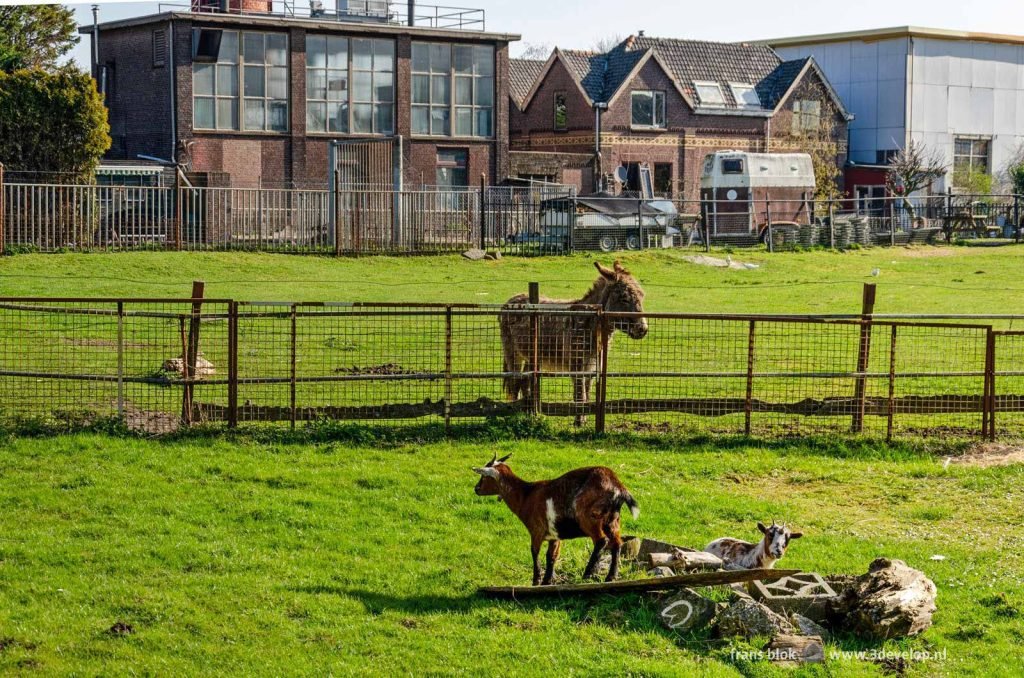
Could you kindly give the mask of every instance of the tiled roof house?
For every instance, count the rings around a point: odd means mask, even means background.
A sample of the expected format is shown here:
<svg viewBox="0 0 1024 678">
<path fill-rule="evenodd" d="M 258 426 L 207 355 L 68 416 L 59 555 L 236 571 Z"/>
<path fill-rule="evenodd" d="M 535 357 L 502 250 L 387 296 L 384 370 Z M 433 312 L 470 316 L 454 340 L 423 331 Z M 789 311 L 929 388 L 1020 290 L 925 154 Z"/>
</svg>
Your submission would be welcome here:
<svg viewBox="0 0 1024 678">
<path fill-rule="evenodd" d="M 845 159 L 846 123 L 851 117 L 812 58 L 783 61 L 769 46 L 658 38 L 633 35 L 605 53 L 555 49 L 547 60 L 512 60 L 510 67 L 512 173 L 564 182 L 565 177 L 538 172 L 534 161 L 543 154 L 591 154 L 590 176 L 583 176 L 577 187 L 585 193 L 597 188 L 596 175 L 607 177 L 619 166 L 634 167 L 643 162 L 651 167 L 657 192 L 692 200 L 698 196 L 701 160 L 714 150 L 795 151 L 810 142 L 809 126 L 817 122 L 819 130 L 827 130 L 841 150 L 835 161 L 840 168 Z M 601 161 L 596 160 L 594 144 L 598 114 L 600 108 Z"/>
</svg>

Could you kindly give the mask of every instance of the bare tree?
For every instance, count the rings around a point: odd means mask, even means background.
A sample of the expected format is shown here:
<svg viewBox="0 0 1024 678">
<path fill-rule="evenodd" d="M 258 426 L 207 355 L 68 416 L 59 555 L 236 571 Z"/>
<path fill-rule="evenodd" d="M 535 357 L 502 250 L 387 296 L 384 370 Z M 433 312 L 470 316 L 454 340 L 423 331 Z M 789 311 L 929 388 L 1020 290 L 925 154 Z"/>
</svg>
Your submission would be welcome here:
<svg viewBox="0 0 1024 678">
<path fill-rule="evenodd" d="M 612 34 L 596 40 L 595 41 L 592 46 L 592 50 L 596 52 L 603 53 L 610 52 L 624 40 L 620 34 Z"/>
<path fill-rule="evenodd" d="M 905 148 L 900 150 L 890 161 L 886 178 L 887 189 L 893 194 L 900 197 L 912 220 L 916 219 L 916 212 L 909 198 L 910 195 L 930 186 L 933 182 L 943 177 L 947 172 L 945 159 L 938 150 L 911 140 Z"/>
<path fill-rule="evenodd" d="M 1003 192 L 1013 193 L 1019 195 L 1024 195 L 1024 142 L 1021 142 L 1010 155 L 1001 172 L 998 178 L 999 182 L 999 189 Z"/>
<path fill-rule="evenodd" d="M 522 44 L 522 48 L 517 58 L 532 60 L 547 60 L 552 50 L 548 44 L 544 43 L 532 43 L 528 42 Z"/>
</svg>

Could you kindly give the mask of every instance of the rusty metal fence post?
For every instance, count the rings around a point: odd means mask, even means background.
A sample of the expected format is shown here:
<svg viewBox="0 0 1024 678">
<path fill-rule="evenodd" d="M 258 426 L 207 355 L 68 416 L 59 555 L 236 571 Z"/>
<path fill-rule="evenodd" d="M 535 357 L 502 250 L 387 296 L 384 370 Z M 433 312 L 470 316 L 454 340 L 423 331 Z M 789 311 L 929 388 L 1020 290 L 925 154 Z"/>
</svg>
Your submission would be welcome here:
<svg viewBox="0 0 1024 678">
<path fill-rule="evenodd" d="M 745 416 L 744 431 L 745 435 L 750 436 L 752 428 L 752 406 L 753 384 L 755 356 L 755 337 L 756 327 L 754 319 L 749 321 L 748 337 L 747 364 L 744 412 Z"/>
<path fill-rule="evenodd" d="M 851 429 L 854 433 L 862 433 L 865 414 L 867 371 L 869 366 L 871 335 L 871 317 L 873 313 L 876 295 L 876 285 L 871 283 L 865 283 L 863 288 L 862 299 L 861 325 L 856 368 L 856 377 L 854 399 L 854 410 Z"/>
<path fill-rule="evenodd" d="M 452 370 L 452 305 L 447 305 L 445 311 L 445 361 L 444 374 L 445 378 L 444 387 L 444 408 L 443 412 L 445 433 L 446 437 L 450 435 L 451 419 L 451 408 L 453 393 Z"/>
<path fill-rule="evenodd" d="M 296 425 L 297 405 L 296 397 L 297 385 L 297 304 L 292 304 L 290 308 L 290 419 L 290 426 L 293 431 Z"/>
<path fill-rule="evenodd" d="M 531 397 L 530 408 L 531 414 L 536 415 L 540 414 L 541 407 L 540 390 L 540 351 L 539 347 L 540 339 L 540 320 L 537 307 L 540 302 L 539 283 L 530 281 L 528 299 L 533 308 L 531 316 L 532 346 L 532 355 L 531 366 L 532 370 L 531 381 Z"/>
<path fill-rule="evenodd" d="M 996 407 L 995 388 L 995 334 L 990 326 L 986 334 L 986 346 L 984 376 L 984 394 L 982 400 L 982 439 L 995 440 L 995 411 Z"/>
<path fill-rule="evenodd" d="M 184 382 L 182 408 L 182 421 L 187 426 L 191 426 L 193 419 L 193 402 L 194 382 L 199 349 L 202 300 L 204 296 L 205 285 L 203 281 L 193 281 L 191 301 L 192 300 L 186 348 L 182 368 Z"/>
<path fill-rule="evenodd" d="M 235 428 L 238 424 L 238 302 L 230 301 L 228 305 L 228 427 Z"/>
<path fill-rule="evenodd" d="M 5 204 L 6 190 L 4 180 L 4 165 L 0 162 L 0 256 L 5 252 L 5 235 L 6 223 L 5 219 L 6 211 L 6 202 Z"/>
<path fill-rule="evenodd" d="M 124 354 L 124 301 L 117 301 L 117 414 L 119 422 L 124 424 Z"/>
</svg>

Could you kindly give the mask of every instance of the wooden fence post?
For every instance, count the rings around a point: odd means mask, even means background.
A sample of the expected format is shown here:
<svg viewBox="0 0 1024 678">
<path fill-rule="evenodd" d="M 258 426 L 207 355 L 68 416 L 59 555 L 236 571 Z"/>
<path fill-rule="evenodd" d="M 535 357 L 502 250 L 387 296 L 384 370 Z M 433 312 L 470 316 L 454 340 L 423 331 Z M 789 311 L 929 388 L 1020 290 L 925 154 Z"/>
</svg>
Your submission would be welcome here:
<svg viewBox="0 0 1024 678">
<path fill-rule="evenodd" d="M 747 366 L 745 400 L 744 408 L 745 418 L 744 432 L 748 437 L 751 433 L 753 377 L 754 373 L 755 351 L 755 320 L 749 320 Z"/>
<path fill-rule="evenodd" d="M 447 304 L 445 312 L 445 359 L 444 408 L 443 412 L 445 432 L 446 437 L 450 436 L 451 416 L 451 407 L 453 394 L 452 369 L 452 306 Z"/>
<path fill-rule="evenodd" d="M 989 326 L 986 336 L 986 345 L 983 405 L 982 439 L 995 440 L 995 335 Z"/>
<path fill-rule="evenodd" d="M 891 332 L 889 364 L 888 393 L 887 422 L 887 432 L 886 441 L 892 441 L 895 407 L 895 381 L 896 359 L 897 335 L 897 326 L 894 322 L 891 327 Z"/>
<path fill-rule="evenodd" d="M 869 365 L 871 334 L 871 317 L 873 313 L 876 295 L 876 285 L 871 283 L 865 283 L 863 287 L 862 302 L 861 326 L 857 362 L 857 372 L 854 399 L 854 409 L 852 425 L 852 433 L 862 433 L 865 414 L 866 398 L 866 373 Z"/>
<path fill-rule="evenodd" d="M 296 397 L 297 383 L 297 304 L 292 304 L 290 310 L 290 427 L 293 431 L 296 425 L 297 405 Z"/>
<path fill-rule="evenodd" d="M 0 162 L 0 256 L 5 252 L 5 223 L 6 207 L 5 200 L 6 190 L 4 184 L 4 165 Z"/>
<path fill-rule="evenodd" d="M 117 409 L 118 419 L 120 423 L 124 424 L 124 344 L 124 301 L 117 301 Z"/>
<path fill-rule="evenodd" d="M 540 320 L 536 306 L 539 305 L 539 282 L 530 282 L 528 287 L 529 291 L 529 303 L 534 307 L 531 317 L 532 341 L 532 373 L 531 402 L 530 406 L 532 414 L 536 415 L 540 413 L 540 357 L 539 353 L 540 333 Z"/>
<path fill-rule="evenodd" d="M 606 418 L 607 383 L 608 365 L 608 354 L 610 333 L 607 320 L 602 309 L 598 309 L 597 314 L 597 325 L 600 347 L 600 371 L 597 392 L 597 398 L 595 418 L 595 433 L 600 434 L 605 433 Z"/>
<path fill-rule="evenodd" d="M 236 301 L 230 301 L 228 307 L 229 311 L 228 322 L 228 427 L 235 428 L 238 424 L 238 305 Z"/>
<path fill-rule="evenodd" d="M 192 301 L 186 350 L 186 355 L 183 356 L 183 373 L 184 381 L 182 411 L 182 421 L 187 426 L 191 426 L 193 418 L 193 405 L 194 381 L 199 348 L 202 299 L 204 295 L 205 285 L 203 281 L 194 281 L 192 288 Z"/>
</svg>

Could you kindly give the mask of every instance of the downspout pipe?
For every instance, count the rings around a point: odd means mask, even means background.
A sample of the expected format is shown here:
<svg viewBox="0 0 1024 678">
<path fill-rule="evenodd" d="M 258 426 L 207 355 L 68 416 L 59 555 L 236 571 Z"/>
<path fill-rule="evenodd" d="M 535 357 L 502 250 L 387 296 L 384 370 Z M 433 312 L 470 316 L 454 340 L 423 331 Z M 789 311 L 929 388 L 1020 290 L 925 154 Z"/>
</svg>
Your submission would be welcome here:
<svg viewBox="0 0 1024 678">
<path fill-rule="evenodd" d="M 98 12 L 99 6 L 95 4 L 92 7 L 93 22 L 92 37 L 92 69 L 94 78 L 100 85 L 99 50 Z M 104 93 L 101 86 L 99 90 L 102 95 Z"/>
<path fill-rule="evenodd" d="M 601 141 L 602 125 L 602 113 L 609 108 L 607 102 L 594 102 L 593 106 L 595 114 L 595 139 L 594 143 L 595 167 L 595 178 L 594 187 L 596 192 L 604 191 L 604 186 L 603 163 Z"/>
</svg>

